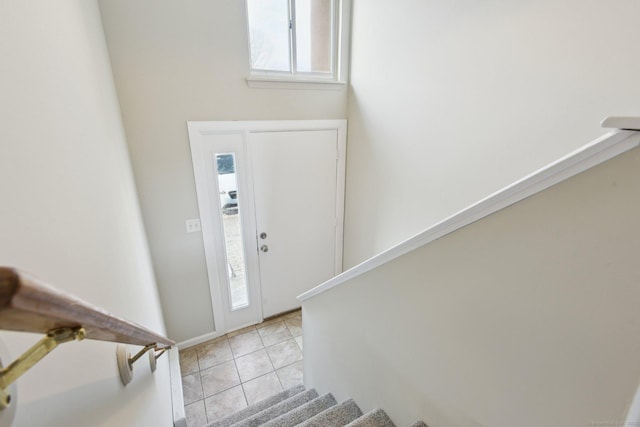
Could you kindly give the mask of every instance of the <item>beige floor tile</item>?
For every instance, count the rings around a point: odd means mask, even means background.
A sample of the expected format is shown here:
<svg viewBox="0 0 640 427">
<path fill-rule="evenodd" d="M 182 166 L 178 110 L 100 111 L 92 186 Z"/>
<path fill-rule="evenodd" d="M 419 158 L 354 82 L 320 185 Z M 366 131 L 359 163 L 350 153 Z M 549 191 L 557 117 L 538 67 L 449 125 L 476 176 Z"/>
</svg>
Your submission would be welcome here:
<svg viewBox="0 0 640 427">
<path fill-rule="evenodd" d="M 183 395 L 185 405 L 187 405 L 204 398 L 203 391 L 200 373 L 199 372 L 182 377 Z"/>
<path fill-rule="evenodd" d="M 254 352 L 260 349 L 264 348 L 262 341 L 257 331 L 251 331 L 251 332 L 235 336 L 229 339 L 234 358 L 237 357 Z"/>
<path fill-rule="evenodd" d="M 216 421 L 218 419 L 233 413 L 247 406 L 247 403 L 241 386 L 237 386 L 209 397 L 204 400 L 205 404 L 206 412 L 209 423 Z"/>
<path fill-rule="evenodd" d="M 179 351 L 179 360 L 180 364 L 181 374 L 183 376 L 194 373 L 199 371 L 198 361 L 196 347 L 192 347 Z"/>
<path fill-rule="evenodd" d="M 236 363 L 240 378 L 243 383 L 250 380 L 270 372 L 274 370 L 273 366 L 265 349 L 236 358 Z"/>
<path fill-rule="evenodd" d="M 285 319 L 296 318 L 301 319 L 302 315 L 302 314 L 301 310 L 296 310 L 296 311 L 289 313 L 284 316 Z"/>
<path fill-rule="evenodd" d="M 283 320 L 278 322 L 271 324 L 265 327 L 258 329 L 258 333 L 259 333 L 265 346 L 266 347 L 285 341 L 293 337 Z"/>
<path fill-rule="evenodd" d="M 256 330 L 256 326 L 255 325 L 251 325 L 253 326 L 250 326 L 233 331 L 228 333 L 227 336 L 229 338 L 242 334 L 250 332 Z"/>
<path fill-rule="evenodd" d="M 233 359 L 233 356 L 229 342 L 225 336 L 211 341 L 200 344 L 196 347 L 197 351 L 200 370 L 206 369 L 216 365 Z"/>
<path fill-rule="evenodd" d="M 245 394 L 247 402 L 250 405 L 280 392 L 284 390 L 283 389 L 275 372 L 272 372 L 242 384 Z"/>
<path fill-rule="evenodd" d="M 274 318 L 255 326 L 246 327 L 180 352 L 180 360 L 183 377 L 183 390 L 185 397 L 185 409 L 188 427 L 200 427 L 283 390 L 302 383 L 303 379 L 301 310 Z"/>
<path fill-rule="evenodd" d="M 303 361 L 301 360 L 290 365 L 284 367 L 277 370 L 276 373 L 280 381 L 282 386 L 285 390 L 300 384 L 303 384 Z"/>
<path fill-rule="evenodd" d="M 187 427 L 204 427 L 207 423 L 207 419 L 205 407 L 204 400 L 201 400 L 185 406 L 185 412 L 187 424 Z"/>
<path fill-rule="evenodd" d="M 294 337 L 302 335 L 302 322 L 301 318 L 297 318 L 293 317 L 294 318 L 289 318 L 285 319 L 285 323 L 287 327 L 290 331 L 291 333 Z"/>
<path fill-rule="evenodd" d="M 298 345 L 294 339 L 289 340 L 267 348 L 268 353 L 275 370 L 285 366 L 302 359 L 303 358 L 303 354 Z"/>
<path fill-rule="evenodd" d="M 256 325 L 256 329 L 260 329 L 278 322 L 283 321 L 283 317 L 278 316 L 280 317 L 275 317 L 268 320 L 265 320 L 261 323 Z"/>
<path fill-rule="evenodd" d="M 220 392 L 229 389 L 241 383 L 236 369 L 235 362 L 232 360 L 201 371 L 202 385 L 205 397 L 208 397 Z"/>
</svg>

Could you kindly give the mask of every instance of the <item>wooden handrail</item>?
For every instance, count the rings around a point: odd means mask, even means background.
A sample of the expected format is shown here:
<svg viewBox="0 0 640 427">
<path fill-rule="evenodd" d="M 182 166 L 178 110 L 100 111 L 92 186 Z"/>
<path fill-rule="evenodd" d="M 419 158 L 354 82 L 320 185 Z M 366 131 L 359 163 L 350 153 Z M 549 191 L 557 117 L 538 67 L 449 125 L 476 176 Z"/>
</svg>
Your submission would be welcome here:
<svg viewBox="0 0 640 427">
<path fill-rule="evenodd" d="M 135 323 L 117 317 L 104 310 L 58 290 L 29 275 L 12 268 L 0 267 L 0 329 L 7 330 L 48 334 L 50 331 L 66 328 L 74 329 L 83 328 L 87 339 L 116 342 L 126 344 L 146 346 L 150 344 L 156 344 L 156 348 L 168 348 L 174 346 L 175 342 Z"/>
</svg>

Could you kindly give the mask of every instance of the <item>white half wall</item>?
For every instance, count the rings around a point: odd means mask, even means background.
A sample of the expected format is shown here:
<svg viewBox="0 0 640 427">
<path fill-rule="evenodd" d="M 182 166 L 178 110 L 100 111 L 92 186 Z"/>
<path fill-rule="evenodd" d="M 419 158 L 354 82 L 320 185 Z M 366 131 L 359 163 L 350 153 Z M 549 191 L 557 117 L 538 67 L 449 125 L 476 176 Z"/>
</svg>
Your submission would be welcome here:
<svg viewBox="0 0 640 427">
<path fill-rule="evenodd" d="M 0 265 L 17 267 L 33 274 L 60 289 L 163 334 L 164 326 L 135 188 L 97 1 L 93 0 L 62 0 L 54 2 L 38 1 L 0 1 L 0 196 Z M 157 372 L 152 375 L 144 360 L 136 364 L 134 381 L 126 388 L 120 383 L 115 358 L 116 344 L 93 341 L 64 343 L 18 380 L 18 406 L 15 426 L 171 426 L 172 422 L 168 361 L 166 355 L 159 359 Z M 0 337 L 14 358 L 40 339 L 40 335 L 2 332 Z"/>
<path fill-rule="evenodd" d="M 185 220 L 199 217 L 186 121 L 333 119 L 346 118 L 347 89 L 327 90 L 266 89 L 249 88 L 245 80 L 249 71 L 248 43 L 243 0 L 191 0 L 184 2 L 169 0 L 105 0 L 100 2 L 101 11 L 131 156 L 168 331 L 179 342 L 213 332 L 214 326 L 202 235 L 198 233 L 186 233 Z"/>
<path fill-rule="evenodd" d="M 615 158 L 303 302 L 304 378 L 306 387 L 316 387 L 320 393 L 331 391 L 338 401 L 352 396 L 365 412 L 379 406 L 401 427 L 422 418 L 429 426 L 447 427 L 480 426 L 553 426 L 622 425 L 640 384 L 640 341 L 637 336 L 640 325 L 637 303 L 640 299 L 640 266 L 636 260 L 640 249 L 640 229 L 636 224 L 640 213 L 640 148 L 635 148 Z"/>
<path fill-rule="evenodd" d="M 640 56 L 635 55 L 640 34 L 640 2 L 633 0 L 606 2 L 596 0 L 538 1 L 473 1 L 355 0 L 353 9 L 351 79 L 348 114 L 349 121 L 345 239 L 345 269 L 409 237 L 603 134 L 598 122 L 607 115 L 640 115 Z"/>
</svg>

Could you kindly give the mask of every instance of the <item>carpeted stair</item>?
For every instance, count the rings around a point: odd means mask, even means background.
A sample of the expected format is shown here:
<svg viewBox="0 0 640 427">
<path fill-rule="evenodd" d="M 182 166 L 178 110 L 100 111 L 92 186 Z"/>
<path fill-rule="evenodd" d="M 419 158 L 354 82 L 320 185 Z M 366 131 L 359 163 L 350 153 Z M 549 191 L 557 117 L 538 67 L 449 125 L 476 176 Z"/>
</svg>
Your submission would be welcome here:
<svg viewBox="0 0 640 427">
<path fill-rule="evenodd" d="M 376 409 L 364 414 L 351 398 L 339 404 L 330 393 L 320 396 L 315 389 L 306 390 L 300 385 L 256 403 L 235 413 L 209 424 L 208 427 L 255 427 L 259 426 L 276 427 L 395 427 L 395 425 L 382 409 Z M 428 427 L 421 420 L 409 427 Z"/>
</svg>

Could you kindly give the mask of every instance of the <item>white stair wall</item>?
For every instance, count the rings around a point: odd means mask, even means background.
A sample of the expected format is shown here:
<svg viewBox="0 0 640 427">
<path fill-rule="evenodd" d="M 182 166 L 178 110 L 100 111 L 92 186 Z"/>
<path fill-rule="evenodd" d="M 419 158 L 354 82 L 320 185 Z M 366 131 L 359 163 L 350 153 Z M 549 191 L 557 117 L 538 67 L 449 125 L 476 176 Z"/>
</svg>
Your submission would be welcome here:
<svg viewBox="0 0 640 427">
<path fill-rule="evenodd" d="M 331 391 L 338 401 L 352 396 L 364 412 L 382 406 L 397 425 L 408 425 L 418 418 L 433 426 L 500 425 L 536 426 L 545 425 L 583 426 L 591 422 L 623 421 L 638 386 L 640 342 L 637 338 L 640 322 L 637 304 L 640 299 L 640 151 L 637 147 L 552 187 L 341 283 L 302 301 L 305 351 L 305 382 L 322 393 Z"/>
</svg>

